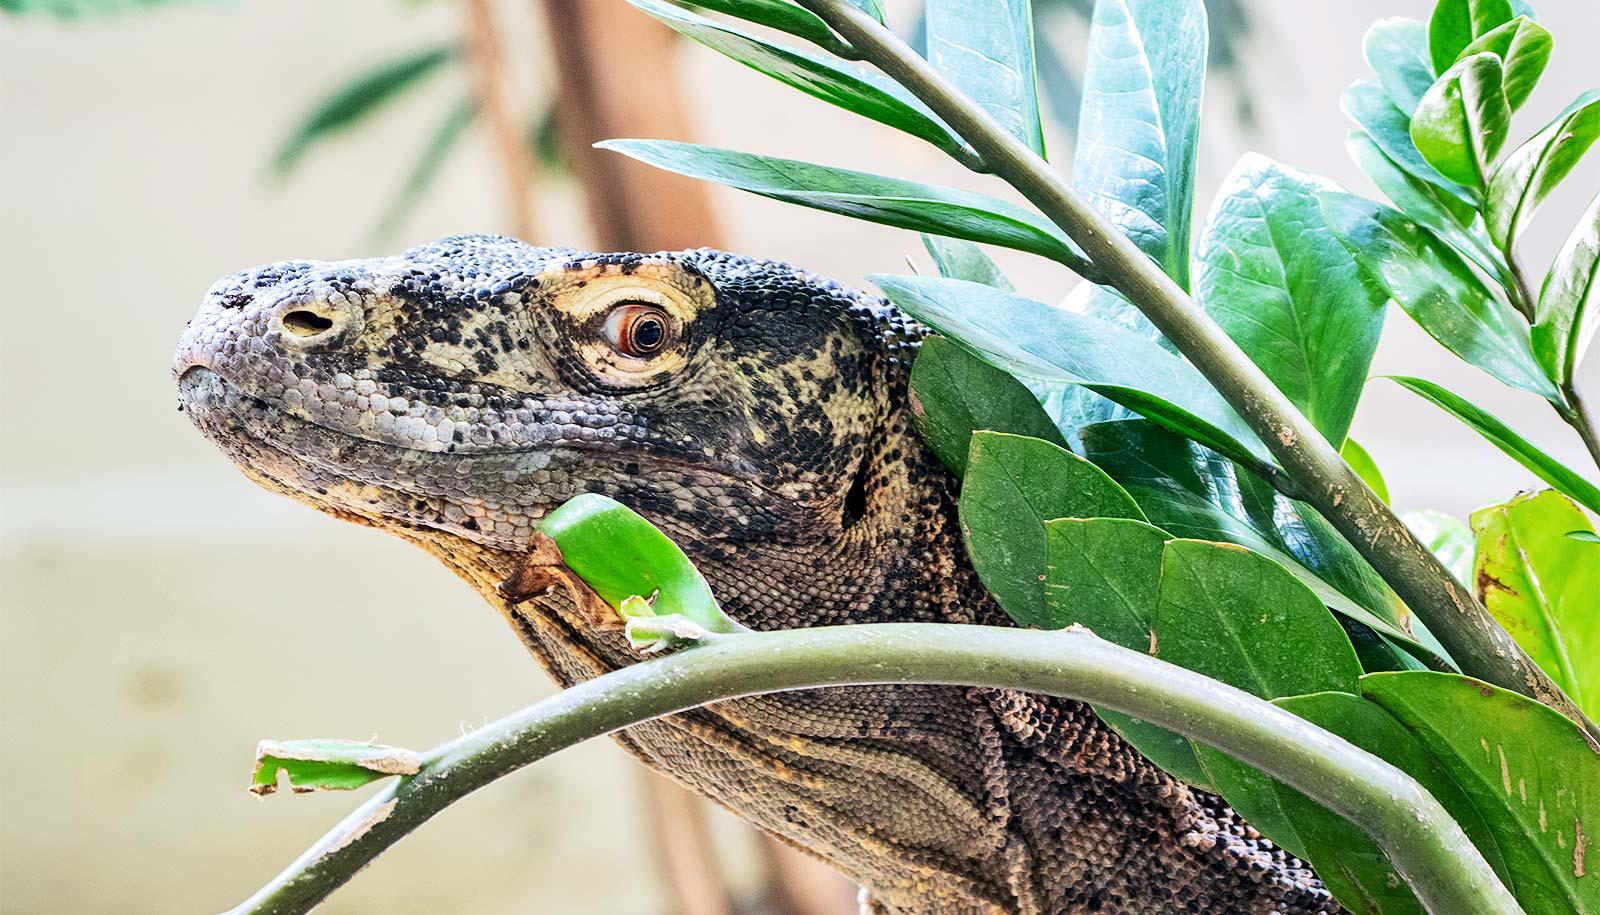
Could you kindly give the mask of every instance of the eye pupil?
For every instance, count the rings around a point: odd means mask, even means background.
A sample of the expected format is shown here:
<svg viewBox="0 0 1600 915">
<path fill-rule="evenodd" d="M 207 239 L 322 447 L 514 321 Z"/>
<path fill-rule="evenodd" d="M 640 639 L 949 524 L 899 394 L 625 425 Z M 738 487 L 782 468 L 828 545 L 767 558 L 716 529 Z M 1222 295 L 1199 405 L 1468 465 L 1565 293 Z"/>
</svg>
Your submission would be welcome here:
<svg viewBox="0 0 1600 915">
<path fill-rule="evenodd" d="M 657 317 L 646 317 L 636 321 L 632 328 L 633 344 L 638 350 L 646 352 L 652 351 L 661 345 L 665 338 L 666 332 L 664 325 Z"/>
</svg>

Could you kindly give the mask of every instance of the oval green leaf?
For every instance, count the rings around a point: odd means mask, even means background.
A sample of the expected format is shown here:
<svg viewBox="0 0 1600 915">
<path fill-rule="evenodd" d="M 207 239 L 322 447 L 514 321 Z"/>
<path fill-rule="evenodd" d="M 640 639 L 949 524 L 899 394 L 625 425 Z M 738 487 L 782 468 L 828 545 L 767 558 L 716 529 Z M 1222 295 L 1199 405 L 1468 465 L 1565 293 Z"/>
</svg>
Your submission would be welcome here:
<svg viewBox="0 0 1600 915">
<path fill-rule="evenodd" d="M 911 370 L 910 407 L 913 421 L 935 454 L 957 477 L 965 477 L 973 433 L 985 430 L 1004 432 L 1044 440 L 1063 447 L 1067 444 L 1031 392 L 1008 373 L 994 367 L 940 336 L 924 340 Z"/>
<path fill-rule="evenodd" d="M 1485 202 L 1485 218 L 1490 237 L 1505 248 L 1518 237 L 1541 203 L 1570 172 L 1600 136 L 1600 90 L 1588 90 L 1545 127 L 1510 153 L 1491 176 Z"/>
<path fill-rule="evenodd" d="M 1447 179 L 1472 188 L 1485 188 L 1493 164 L 1507 138 L 1511 111 L 1505 92 L 1505 75 L 1500 57 L 1492 52 L 1483 52 L 1465 58 L 1443 73 L 1421 100 L 1412 118 L 1411 137 L 1421 156 Z"/>
<path fill-rule="evenodd" d="M 1426 27 L 1420 22 L 1408 18 L 1392 17 L 1379 20 L 1370 27 L 1363 40 L 1364 57 L 1384 89 L 1397 107 L 1409 117 L 1415 110 L 1420 99 L 1433 84 L 1435 76 L 1429 57 Z"/>
<path fill-rule="evenodd" d="M 1550 33 L 1529 17 L 1519 16 L 1474 40 L 1459 56 L 1463 59 L 1479 53 L 1488 52 L 1496 54 L 1503 63 L 1503 87 L 1510 109 L 1514 111 L 1521 107 L 1533 90 L 1544 70 L 1552 52 L 1553 43 Z"/>
<path fill-rule="evenodd" d="M 1555 258 L 1541 291 L 1532 332 L 1532 345 L 1540 362 L 1551 376 L 1564 385 L 1570 384 L 1582 359 L 1600 324 L 1600 249 L 1600 194 L 1597 194 Z"/>
<path fill-rule="evenodd" d="M 1031 3 L 1027 0 L 989 0 L 983 3 L 971 3 L 964 0 L 928 0 L 925 10 L 927 60 L 955 87 L 978 104 L 1001 126 L 1040 156 L 1046 154 L 1038 101 Z"/>
<path fill-rule="evenodd" d="M 1457 200 L 1455 212 L 1464 213 L 1463 220 L 1469 222 L 1476 205 L 1475 192 L 1444 177 L 1418 151 L 1411 134 L 1412 117 L 1398 107 L 1380 85 L 1369 81 L 1358 81 L 1347 88 L 1341 98 L 1341 108 L 1374 142 L 1389 159 L 1410 175 L 1439 189 Z"/>
<path fill-rule="evenodd" d="M 1476 209 L 1437 186 L 1423 181 L 1401 168 L 1380 149 L 1371 137 L 1360 131 L 1353 131 L 1348 136 L 1346 148 L 1357 164 L 1400 211 L 1441 238 L 1492 276 L 1508 277 L 1509 273 L 1501 253 L 1492 246 L 1480 228 L 1475 225 Z"/>
<path fill-rule="evenodd" d="M 1513 18 L 1516 13 L 1510 0 L 1438 0 L 1428 27 L 1429 50 L 1435 73 L 1443 73 L 1456 61 L 1467 46 L 1474 40 Z"/>
</svg>

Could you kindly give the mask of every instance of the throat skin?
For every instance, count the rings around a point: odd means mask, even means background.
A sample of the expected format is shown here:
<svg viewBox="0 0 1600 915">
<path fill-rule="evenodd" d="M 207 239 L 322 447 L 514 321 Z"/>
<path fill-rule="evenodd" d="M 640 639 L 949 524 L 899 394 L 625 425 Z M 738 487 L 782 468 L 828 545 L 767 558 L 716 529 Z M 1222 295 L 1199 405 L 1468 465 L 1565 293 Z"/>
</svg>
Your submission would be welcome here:
<svg viewBox="0 0 1600 915">
<path fill-rule="evenodd" d="M 489 236 L 454 236 L 385 259 L 267 264 L 219 280 L 182 338 L 173 367 L 182 406 L 202 433 L 259 485 L 341 518 L 391 532 L 440 559 L 499 611 L 538 662 L 564 687 L 639 661 L 614 620 L 595 620 L 558 588 L 513 604 L 498 589 L 519 570 L 543 515 L 583 491 L 605 494 L 640 512 L 684 549 L 734 620 L 758 630 L 889 622 L 1009 624 L 966 558 L 956 507 L 960 486 L 919 439 L 909 410 L 908 367 L 924 331 L 881 300 L 788 265 L 714 251 L 592 254 Z M 1215 797 L 1177 782 L 1144 759 L 1083 704 L 1006 690 L 888 684 L 799 691 L 725 701 L 632 727 L 615 738 L 636 757 L 774 835 L 828 862 L 867 888 L 880 915 L 1190 915 L 1195 912 L 1330 915 L 1340 910 L 1306 865 L 1271 845 Z M 642 321 L 652 328 L 645 354 L 617 330 Z"/>
</svg>

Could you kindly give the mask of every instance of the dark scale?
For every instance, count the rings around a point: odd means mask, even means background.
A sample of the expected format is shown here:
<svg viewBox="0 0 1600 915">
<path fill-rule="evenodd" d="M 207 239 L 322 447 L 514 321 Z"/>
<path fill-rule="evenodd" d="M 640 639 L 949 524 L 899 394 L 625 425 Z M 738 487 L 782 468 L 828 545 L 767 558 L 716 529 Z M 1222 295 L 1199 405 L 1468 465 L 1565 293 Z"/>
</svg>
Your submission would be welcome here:
<svg viewBox="0 0 1600 915">
<path fill-rule="evenodd" d="M 536 248 L 497 236 L 458 236 L 412 249 L 396 260 L 268 265 L 221 281 L 187 332 L 176 364 L 185 413 L 233 459 L 279 492 L 414 541 L 465 578 L 498 609 L 557 682 L 571 684 L 638 659 L 614 628 L 596 626 L 558 590 L 509 605 L 495 587 L 517 569 L 539 516 L 579 492 L 605 492 L 646 515 L 690 553 L 729 613 L 754 629 L 915 620 L 1007 625 L 965 558 L 955 511 L 955 484 L 914 433 L 906 406 L 909 362 L 925 331 L 883 302 L 801 269 L 707 249 L 649 255 Z M 815 852 L 870 888 L 878 911 L 906 915 L 1265 913 L 1324 915 L 1339 911 L 1305 865 L 1268 843 L 1216 798 L 1175 782 L 1140 757 L 1081 704 L 1003 690 L 884 685 L 788 693 L 730 701 L 635 727 L 617 737 L 628 750 L 765 828 Z M 564 295 L 596 293 L 622 276 L 694 302 L 693 319 L 677 333 L 639 325 L 632 342 L 647 358 L 625 384 L 591 361 L 604 316 L 578 320 L 562 309 Z M 393 314 L 394 339 L 243 340 L 265 331 L 286 297 L 324 295 L 343 287 Z M 427 415 L 380 424 L 351 405 L 317 402 L 336 373 L 365 368 L 382 395 L 427 403 Z M 290 405 L 272 373 L 313 381 L 315 392 Z M 650 373 L 655 357 L 674 368 Z"/>
</svg>

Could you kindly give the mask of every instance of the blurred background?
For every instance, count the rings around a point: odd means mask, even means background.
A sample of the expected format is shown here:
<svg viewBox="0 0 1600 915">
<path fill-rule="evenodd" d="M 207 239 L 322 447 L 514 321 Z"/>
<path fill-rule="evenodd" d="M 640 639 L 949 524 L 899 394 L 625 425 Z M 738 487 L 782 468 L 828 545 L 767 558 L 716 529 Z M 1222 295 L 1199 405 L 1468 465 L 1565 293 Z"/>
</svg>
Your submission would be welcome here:
<svg viewBox="0 0 1600 915">
<path fill-rule="evenodd" d="M 914 235 L 625 168 L 586 146 L 604 136 L 664 136 L 995 191 L 922 143 L 811 100 L 671 34 L 620 0 L 250 0 L 163 3 L 0 0 L 0 808 L 0 910 L 20 913 L 216 911 L 234 905 L 358 802 L 341 794 L 257 798 L 243 790 L 259 737 L 342 736 L 425 748 L 549 694 L 549 683 L 497 616 L 432 559 L 382 534 L 346 525 L 252 487 L 177 413 L 168 362 L 179 331 L 214 278 L 261 261 L 376 255 L 452 232 L 510 232 L 537 242 L 601 248 L 714 245 L 799 263 L 849 282 L 926 259 Z M 363 873 L 325 908 L 331 912 L 772 913 L 815 915 L 852 912 L 853 889 L 763 843 L 735 821 L 660 786 L 610 742 L 592 742 L 509 778 L 451 809 Z M 1253 149 L 1373 195 L 1345 153 L 1339 91 L 1366 73 L 1360 37 L 1376 17 L 1428 15 L 1425 0 L 1212 0 L 1214 73 L 1208 87 L 1196 220 L 1239 155 Z M 1397 505 L 1466 513 L 1534 479 L 1439 410 L 1380 381 L 1364 400 L 1353 432 L 1383 467 Z M 1441 379 L 1576 466 L 1586 459 L 1551 411 L 1454 360 L 1396 311 L 1373 369 Z M 1513 125 L 1519 141 L 1596 80 L 1594 0 L 1540 0 L 1539 17 L 1559 39 L 1542 87 Z M 1054 159 L 1067 164 L 1087 0 L 1037 0 Z M 1546 264 L 1600 180 L 1594 156 L 1546 205 L 1523 242 L 1528 262 Z M 994 252 L 1023 293 L 1053 302 L 1078 280 L 1037 257 Z M 892 26 L 915 35 L 919 3 L 887 2 Z"/>
</svg>

